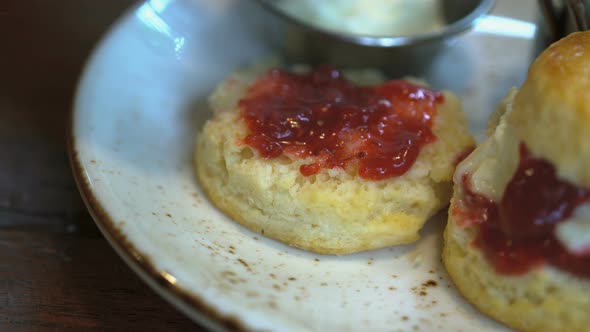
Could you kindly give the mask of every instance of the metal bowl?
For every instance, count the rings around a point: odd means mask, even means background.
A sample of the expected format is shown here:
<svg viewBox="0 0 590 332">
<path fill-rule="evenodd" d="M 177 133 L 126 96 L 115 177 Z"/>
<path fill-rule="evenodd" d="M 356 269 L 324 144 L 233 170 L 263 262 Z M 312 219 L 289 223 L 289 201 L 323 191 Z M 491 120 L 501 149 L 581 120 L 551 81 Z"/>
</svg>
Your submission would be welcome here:
<svg viewBox="0 0 590 332">
<path fill-rule="evenodd" d="M 445 22 L 444 27 L 436 31 L 412 36 L 379 36 L 357 35 L 336 32 L 322 29 L 308 23 L 279 9 L 276 4 L 277 0 L 255 0 L 266 10 L 279 17 L 282 36 L 280 48 L 287 62 L 317 64 L 328 63 L 340 67 L 372 67 L 379 68 L 392 75 L 420 75 L 426 72 L 433 60 L 448 43 L 454 37 L 474 26 L 477 19 L 490 11 L 494 4 L 494 0 L 441 0 L 442 15 Z"/>
</svg>

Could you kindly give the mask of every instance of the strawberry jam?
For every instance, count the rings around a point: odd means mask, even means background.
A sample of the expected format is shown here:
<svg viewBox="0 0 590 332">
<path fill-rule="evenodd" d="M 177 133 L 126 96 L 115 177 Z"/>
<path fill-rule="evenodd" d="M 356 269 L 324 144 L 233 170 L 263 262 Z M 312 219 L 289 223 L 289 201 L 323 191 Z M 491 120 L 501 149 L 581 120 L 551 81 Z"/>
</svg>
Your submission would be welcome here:
<svg viewBox="0 0 590 332">
<path fill-rule="evenodd" d="M 300 172 L 305 176 L 316 174 L 323 168 L 357 166 L 359 176 L 366 179 L 379 180 L 402 175 L 412 166 L 423 146 L 436 139 L 431 129 L 437 106 L 443 99 L 443 95 L 412 83 L 404 81 L 390 81 L 378 86 L 358 86 L 346 80 L 338 70 L 328 66 L 322 66 L 308 73 L 302 74 L 273 69 L 259 79 L 251 86 L 246 95 L 239 103 L 242 118 L 247 125 L 250 133 L 242 142 L 257 150 L 263 158 L 272 158 L 284 155 L 290 158 L 310 159 L 311 163 L 300 166 Z"/>
<path fill-rule="evenodd" d="M 459 210 L 464 223 L 468 225 L 479 225 L 478 233 L 473 244 L 482 250 L 498 273 L 513 275 L 523 274 L 535 267 L 545 264 L 549 264 L 581 277 L 590 278 L 590 255 L 578 255 L 571 253 L 560 243 L 555 234 L 556 225 L 569 218 L 577 207 L 590 199 L 590 190 L 578 187 L 557 177 L 554 167 L 545 160 L 533 157 L 527 150 L 525 146 L 521 144 L 520 153 L 520 162 L 515 174 L 508 184 L 500 203 L 498 204 L 472 190 L 469 175 L 465 174 L 462 179 L 462 186 L 464 197 L 460 204 Z"/>
</svg>

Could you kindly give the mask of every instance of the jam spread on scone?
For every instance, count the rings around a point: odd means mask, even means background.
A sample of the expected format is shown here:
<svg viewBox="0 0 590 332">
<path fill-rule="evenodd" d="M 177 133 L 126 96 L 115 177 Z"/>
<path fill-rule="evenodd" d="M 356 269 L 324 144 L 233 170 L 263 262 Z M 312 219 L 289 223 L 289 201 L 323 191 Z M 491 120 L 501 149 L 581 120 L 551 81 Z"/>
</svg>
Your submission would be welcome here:
<svg viewBox="0 0 590 332">
<path fill-rule="evenodd" d="M 358 175 L 364 179 L 379 180 L 399 176 L 408 171 L 417 158 L 422 147 L 436 139 L 431 128 L 438 105 L 444 101 L 442 94 L 410 82 L 395 80 L 376 86 L 358 86 L 346 80 L 338 70 L 328 66 L 322 66 L 308 73 L 294 73 L 279 69 L 273 69 L 256 81 L 249 89 L 246 96 L 239 102 L 242 117 L 251 133 L 241 141 L 254 149 L 264 158 L 274 158 L 282 155 L 292 158 L 311 158 L 312 162 L 301 166 L 299 171 L 305 176 L 316 174 L 323 168 L 343 168 L 354 165 L 358 165 Z"/>
<path fill-rule="evenodd" d="M 516 275 L 526 273 L 532 268 L 546 263 L 582 277 L 590 278 L 590 255 L 573 254 L 557 239 L 555 229 L 559 223 L 570 218 L 576 208 L 590 199 L 590 190 L 578 187 L 557 177 L 555 169 L 548 161 L 532 156 L 522 143 L 520 149 L 520 161 L 517 169 L 507 186 L 501 201 L 497 203 L 473 191 L 468 173 L 462 176 L 463 199 L 454 212 L 460 214 L 465 226 L 478 225 L 478 233 L 473 244 L 484 252 L 489 261 L 494 265 L 498 273 Z"/>
</svg>

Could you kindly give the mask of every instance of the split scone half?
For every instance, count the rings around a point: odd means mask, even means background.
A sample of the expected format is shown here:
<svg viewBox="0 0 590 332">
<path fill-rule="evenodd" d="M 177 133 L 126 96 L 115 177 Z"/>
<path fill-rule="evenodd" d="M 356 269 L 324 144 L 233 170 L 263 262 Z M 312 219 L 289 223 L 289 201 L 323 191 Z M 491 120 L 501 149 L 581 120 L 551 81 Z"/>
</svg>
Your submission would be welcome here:
<svg viewBox="0 0 590 332">
<path fill-rule="evenodd" d="M 344 254 L 412 242 L 419 238 L 419 231 L 428 218 L 448 204 L 452 192 L 451 179 L 458 157 L 474 144 L 458 99 L 451 93 L 433 91 L 419 83 L 403 81 L 386 81 L 376 72 L 371 70 L 343 73 L 329 66 L 323 66 L 313 70 L 297 68 L 290 71 L 283 69 L 255 68 L 234 73 L 218 86 L 209 100 L 213 115 L 197 138 L 195 161 L 199 181 L 213 203 L 236 221 L 254 231 L 292 246 L 324 254 Z"/>
<path fill-rule="evenodd" d="M 571 34 L 552 45 L 541 54 L 531 66 L 526 80 L 519 90 L 514 89 L 509 92 L 490 121 L 489 138 L 459 164 L 454 177 L 455 185 L 445 236 L 443 259 L 445 266 L 461 293 L 483 312 L 513 328 L 524 331 L 589 331 L 590 327 L 590 32 Z"/>
</svg>

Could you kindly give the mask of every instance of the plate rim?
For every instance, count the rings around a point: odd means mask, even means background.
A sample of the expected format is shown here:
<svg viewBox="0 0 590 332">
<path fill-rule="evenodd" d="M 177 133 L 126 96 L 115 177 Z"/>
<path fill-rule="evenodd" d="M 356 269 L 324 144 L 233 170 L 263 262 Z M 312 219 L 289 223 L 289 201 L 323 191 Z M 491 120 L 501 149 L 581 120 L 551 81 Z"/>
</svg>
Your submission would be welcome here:
<svg viewBox="0 0 590 332">
<path fill-rule="evenodd" d="M 66 118 L 66 140 L 67 152 L 71 171 L 79 193 L 92 219 L 109 244 L 123 261 L 146 284 L 162 298 L 194 322 L 206 328 L 212 328 L 222 331 L 242 331 L 247 332 L 252 331 L 237 315 L 221 313 L 218 309 L 196 294 L 190 292 L 179 287 L 166 278 L 158 269 L 149 257 L 143 253 L 132 243 L 114 221 L 100 201 L 95 195 L 85 174 L 85 168 L 79 157 L 76 141 L 75 128 L 76 114 L 80 112 L 77 106 L 82 91 L 83 83 L 87 76 L 90 66 L 94 64 L 99 53 L 112 38 L 116 32 L 145 1 L 142 1 L 131 6 L 123 12 L 119 16 L 102 35 L 90 52 L 80 71 Z"/>
</svg>

